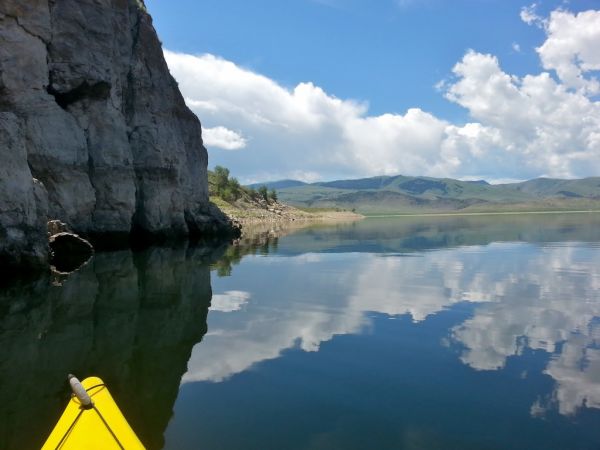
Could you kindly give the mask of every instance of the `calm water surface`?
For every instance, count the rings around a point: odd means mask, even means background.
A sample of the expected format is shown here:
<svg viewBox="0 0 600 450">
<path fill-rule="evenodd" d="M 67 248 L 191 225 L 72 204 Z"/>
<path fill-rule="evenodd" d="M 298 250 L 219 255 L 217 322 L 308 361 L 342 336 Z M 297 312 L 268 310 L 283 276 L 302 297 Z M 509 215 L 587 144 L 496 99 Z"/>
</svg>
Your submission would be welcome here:
<svg viewBox="0 0 600 450">
<path fill-rule="evenodd" d="M 261 233 L 232 246 L 165 248 L 97 254 L 90 264 L 64 281 L 47 279 L 0 289 L 0 448 L 38 448 L 60 413 L 69 394 L 63 379 L 68 372 L 103 377 L 143 442 L 154 449 L 600 449 L 600 215 L 588 214 L 565 215 L 367 219 L 359 222 L 280 233 Z"/>
</svg>

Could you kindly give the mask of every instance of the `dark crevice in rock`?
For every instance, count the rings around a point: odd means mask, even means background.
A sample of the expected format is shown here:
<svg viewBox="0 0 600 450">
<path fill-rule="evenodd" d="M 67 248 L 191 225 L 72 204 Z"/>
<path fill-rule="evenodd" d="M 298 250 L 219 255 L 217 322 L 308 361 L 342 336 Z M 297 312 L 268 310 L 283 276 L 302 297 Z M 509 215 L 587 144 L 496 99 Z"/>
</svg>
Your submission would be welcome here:
<svg viewBox="0 0 600 450">
<path fill-rule="evenodd" d="M 11 102 L 9 96 L 9 92 L 4 86 L 0 85 L 0 111 L 8 111 L 14 108 L 13 102 Z"/>
<path fill-rule="evenodd" d="M 86 128 L 84 131 L 86 139 L 86 143 L 88 156 L 87 163 L 88 170 L 87 175 L 91 185 L 94 191 L 94 199 L 95 203 L 92 212 L 92 218 L 96 215 L 98 204 L 98 200 L 101 194 L 101 189 L 97 186 L 95 174 L 96 170 L 95 168 L 94 159 L 90 150 L 91 146 L 90 144 L 89 129 Z"/>
<path fill-rule="evenodd" d="M 33 168 L 31 163 L 28 158 L 26 162 L 27 162 L 27 166 L 29 167 L 30 172 L 32 176 L 32 178 L 37 179 L 39 180 L 40 179 L 36 176 L 34 168 Z"/>
<path fill-rule="evenodd" d="M 89 129 L 85 128 L 84 132 L 86 139 L 86 144 L 88 156 L 87 163 L 88 173 L 88 177 L 92 186 L 94 190 L 95 195 L 94 196 L 97 202 L 98 199 L 99 190 L 95 183 L 95 166 L 93 157 L 90 151 L 91 146 L 90 145 Z M 94 209 L 95 212 L 95 206 Z"/>
<path fill-rule="evenodd" d="M 56 102 L 61 108 L 66 110 L 69 105 L 76 102 L 87 98 L 97 100 L 106 99 L 110 94 L 111 84 L 104 81 L 100 81 L 90 85 L 86 80 L 77 87 L 66 92 L 57 92 L 51 85 L 47 87 L 47 92 L 54 97 Z"/>
<path fill-rule="evenodd" d="M 140 32 L 140 22 L 141 20 L 139 8 L 132 9 L 130 6 L 129 12 L 130 16 L 130 21 L 133 15 L 133 21 L 131 28 L 131 32 L 132 40 L 129 65 L 128 71 L 126 77 L 126 86 L 123 92 L 125 96 L 123 100 L 123 111 L 126 122 L 130 129 L 127 134 L 129 143 L 131 148 L 133 134 L 138 130 L 137 126 L 132 127 L 132 119 L 134 115 L 135 94 L 133 69 L 135 60 L 135 51 L 138 43 Z M 132 216 L 130 232 L 132 236 L 141 231 L 141 227 L 139 223 L 140 211 L 142 207 L 142 189 L 140 180 L 141 176 L 137 168 L 135 152 L 132 152 L 132 162 L 134 170 L 135 202 L 134 210 Z M 142 241 L 147 241 L 147 236 L 142 232 L 140 236 Z"/>
<path fill-rule="evenodd" d="M 46 67 L 49 68 L 51 64 L 51 60 L 50 55 L 51 51 L 50 47 L 54 37 L 54 14 L 53 16 L 56 0 L 48 0 L 48 10 L 50 26 L 50 39 L 48 43 L 46 43 Z M 49 72 L 48 78 L 49 83 L 51 79 L 51 75 Z"/>
<path fill-rule="evenodd" d="M 134 102 L 135 90 L 133 89 L 134 81 L 133 69 L 135 65 L 135 56 L 140 34 L 140 29 L 141 15 L 138 7 L 132 10 L 131 7 L 129 11 L 130 15 L 130 21 L 132 16 L 134 17 L 133 22 L 131 25 L 131 47 L 129 67 L 126 77 L 127 85 L 123 92 L 125 96 L 123 103 L 124 107 L 124 113 L 128 122 L 129 122 L 134 110 Z"/>
</svg>

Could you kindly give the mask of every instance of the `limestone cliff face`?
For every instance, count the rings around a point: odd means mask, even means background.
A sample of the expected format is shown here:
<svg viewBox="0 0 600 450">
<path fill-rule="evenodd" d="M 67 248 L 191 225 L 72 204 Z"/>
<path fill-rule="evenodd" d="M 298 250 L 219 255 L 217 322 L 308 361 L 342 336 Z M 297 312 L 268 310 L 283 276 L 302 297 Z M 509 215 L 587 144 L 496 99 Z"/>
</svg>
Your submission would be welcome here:
<svg viewBox="0 0 600 450">
<path fill-rule="evenodd" d="M 207 187 L 207 153 L 202 143 L 200 122 L 186 106 L 175 81 L 169 73 L 156 32 L 141 0 L 1 0 L 0 5 L 0 146 L 0 260 L 20 251 L 33 260 L 45 258 L 39 225 L 48 218 L 62 220 L 78 233 L 93 234 L 143 232 L 151 234 L 188 234 L 201 233 L 224 225 L 223 216 L 209 207 Z"/>
<path fill-rule="evenodd" d="M 47 253 L 46 247 L 45 218 L 47 212 L 47 195 L 41 183 L 33 179 L 27 163 L 27 157 L 24 132 L 17 117 L 13 113 L 0 112 L 0 266 L 4 265 L 3 260 L 10 261 L 10 265 L 16 268 L 38 266 L 42 265 Z"/>
</svg>

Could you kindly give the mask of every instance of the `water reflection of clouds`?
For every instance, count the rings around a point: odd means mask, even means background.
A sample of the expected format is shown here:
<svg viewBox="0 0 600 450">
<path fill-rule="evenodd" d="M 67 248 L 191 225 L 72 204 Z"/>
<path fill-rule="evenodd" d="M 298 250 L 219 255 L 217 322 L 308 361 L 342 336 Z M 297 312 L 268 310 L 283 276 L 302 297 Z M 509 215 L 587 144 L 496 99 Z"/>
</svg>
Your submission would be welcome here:
<svg viewBox="0 0 600 450">
<path fill-rule="evenodd" d="M 562 350 L 558 356 L 552 359 L 545 371 L 549 375 L 558 383 L 551 399 L 544 405 L 544 409 L 549 409 L 556 404 L 560 413 L 565 414 L 572 414 L 581 406 L 600 408 L 600 351 L 598 347 L 600 343 L 599 329 L 597 323 L 588 334 L 573 334 L 562 346 Z"/>
<path fill-rule="evenodd" d="M 475 370 L 497 370 L 505 366 L 507 358 L 520 354 L 527 348 L 553 353 L 545 372 L 557 382 L 551 398 L 541 398 L 531 409 L 537 415 L 554 406 L 563 414 L 573 413 L 581 406 L 600 407 L 600 325 L 594 318 L 600 316 L 600 251 L 591 247 L 579 244 L 546 246 L 510 243 L 450 249 L 421 253 L 421 258 L 392 257 L 382 258 L 375 254 L 325 254 L 287 258 L 250 258 L 236 269 L 241 272 L 246 264 L 269 264 L 268 271 L 254 271 L 253 275 L 264 273 L 263 287 L 248 289 L 257 301 L 249 303 L 240 311 L 231 308 L 217 320 L 209 320 L 210 331 L 204 342 L 195 347 L 184 381 L 220 381 L 248 369 L 258 362 L 278 357 L 286 349 L 298 347 L 306 351 L 314 351 L 335 335 L 361 332 L 369 323 L 368 311 L 392 315 L 408 315 L 417 322 L 461 302 L 475 303 L 473 316 L 449 331 L 451 340 L 464 347 L 460 359 Z M 236 299 L 245 298 L 244 302 L 228 301 L 223 304 L 242 305 L 248 298 L 238 295 Z M 285 277 L 285 283 L 273 283 L 280 277 Z"/>
<path fill-rule="evenodd" d="M 298 347 L 306 351 L 317 351 L 321 343 L 330 340 L 334 335 L 358 332 L 364 321 L 362 314 L 350 315 L 332 315 L 328 310 L 286 311 L 280 309 L 262 308 L 256 312 L 247 314 L 231 314 L 221 328 L 209 332 L 202 343 L 196 346 L 188 363 L 188 370 L 181 382 L 200 381 L 209 381 L 218 382 L 249 369 L 256 363 L 276 358 L 286 349 Z"/>
<path fill-rule="evenodd" d="M 188 371 L 181 382 L 202 381 L 218 382 L 249 369 L 258 362 L 276 358 L 286 349 L 299 348 L 305 351 L 317 351 L 322 342 L 328 341 L 336 334 L 356 333 L 368 322 L 361 311 L 347 311 L 346 300 L 350 287 L 348 273 L 339 273 L 333 276 L 327 262 L 341 257 L 334 254 L 318 258 L 301 255 L 297 257 L 281 258 L 250 257 L 235 269 L 238 274 L 248 267 L 254 266 L 259 269 L 248 277 L 259 285 L 252 295 L 255 301 L 248 303 L 244 310 L 210 317 L 209 331 L 202 343 L 195 346 L 188 364 Z M 324 299 L 321 292 L 333 282 L 338 287 L 334 294 Z M 313 264 L 322 264 L 322 270 L 314 270 Z"/>
<path fill-rule="evenodd" d="M 581 406 L 600 407 L 600 361 L 598 348 L 599 340 L 596 318 L 600 316 L 600 254 L 583 246 L 573 246 L 538 248 L 526 258 L 516 258 L 514 270 L 502 274 L 503 293 L 492 302 L 477 306 L 474 316 L 452 330 L 452 338 L 466 347 L 461 356 L 462 361 L 477 370 L 493 370 L 503 368 L 508 357 L 521 354 L 525 348 L 545 351 L 553 354 L 544 372 L 556 381 L 555 390 L 550 399 L 541 399 L 531 410 L 536 416 L 555 405 L 562 414 L 572 414 Z"/>
<path fill-rule="evenodd" d="M 231 312 L 240 310 L 243 305 L 248 302 L 251 296 L 249 292 L 234 290 L 230 290 L 220 294 L 213 294 L 210 309 L 212 311 Z"/>
</svg>

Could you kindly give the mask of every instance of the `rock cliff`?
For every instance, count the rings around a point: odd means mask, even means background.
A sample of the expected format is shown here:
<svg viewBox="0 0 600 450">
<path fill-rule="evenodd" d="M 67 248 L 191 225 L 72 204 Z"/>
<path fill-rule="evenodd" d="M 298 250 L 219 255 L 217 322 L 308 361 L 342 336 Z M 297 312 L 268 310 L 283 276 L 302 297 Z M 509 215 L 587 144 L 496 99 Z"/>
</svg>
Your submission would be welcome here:
<svg viewBox="0 0 600 450">
<path fill-rule="evenodd" d="M 47 256 L 44 223 L 49 219 L 60 219 L 80 234 L 112 236 L 117 234 L 172 235 L 200 234 L 227 226 L 223 215 L 209 204 L 207 185 L 207 153 L 202 142 L 200 121 L 186 106 L 175 81 L 169 73 L 156 32 L 141 0 L 1 0 L 0 12 L 0 263 L 42 264 Z"/>
</svg>

